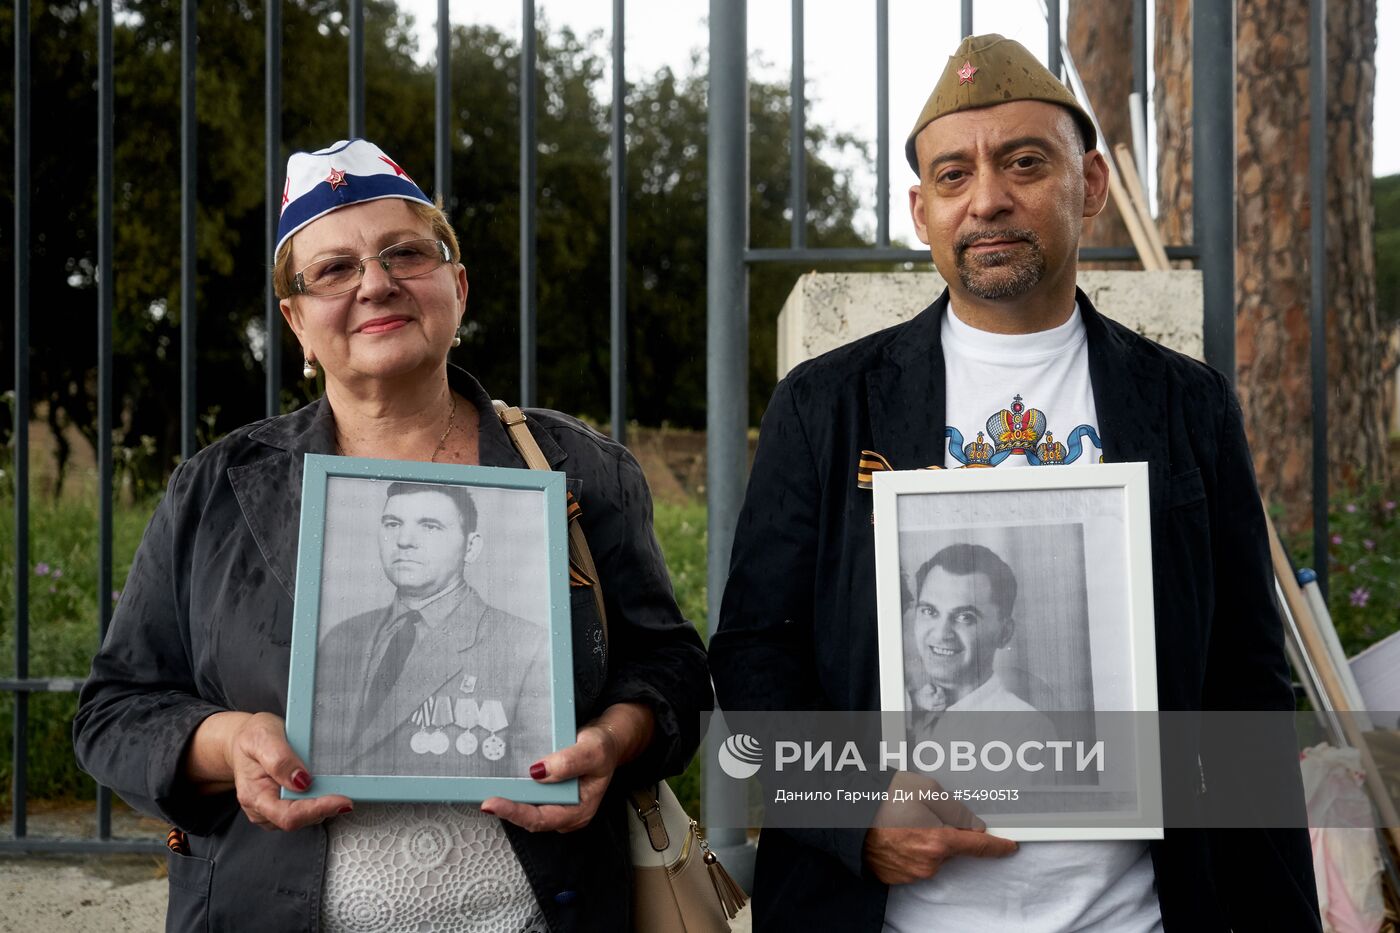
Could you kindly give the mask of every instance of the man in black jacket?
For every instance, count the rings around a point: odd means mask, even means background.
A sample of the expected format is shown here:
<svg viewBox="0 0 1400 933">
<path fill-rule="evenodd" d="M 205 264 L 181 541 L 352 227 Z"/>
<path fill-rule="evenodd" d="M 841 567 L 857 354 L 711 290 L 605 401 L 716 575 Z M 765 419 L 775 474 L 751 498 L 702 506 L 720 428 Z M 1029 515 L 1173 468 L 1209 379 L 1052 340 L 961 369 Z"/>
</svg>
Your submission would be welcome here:
<svg viewBox="0 0 1400 933">
<path fill-rule="evenodd" d="M 895 469 L 968 466 L 1053 468 L 1066 462 L 1141 461 L 1149 468 L 1159 707 L 1162 711 L 1293 709 L 1263 518 L 1237 401 L 1224 376 L 1101 317 L 1075 285 L 1081 226 L 1106 204 L 1108 166 L 1094 147 L 1093 125 L 1066 89 L 1019 44 L 986 35 L 967 39 L 948 63 L 905 147 L 920 182 L 909 193 L 915 227 L 949 286 L 920 316 L 799 366 L 776 388 L 764 420 L 711 655 L 718 699 L 731 710 L 878 710 L 872 494 L 857 478 L 872 453 Z M 1317 902 L 1305 830 L 1169 830 L 1159 842 L 1012 843 L 985 832 L 943 827 L 921 830 L 765 829 L 754 882 L 755 929 L 1113 931 L 1318 930 Z M 1212 775 L 1212 748 L 1203 744 L 1191 771 Z M 1077 439 L 1068 450 L 1051 436 Z"/>
</svg>

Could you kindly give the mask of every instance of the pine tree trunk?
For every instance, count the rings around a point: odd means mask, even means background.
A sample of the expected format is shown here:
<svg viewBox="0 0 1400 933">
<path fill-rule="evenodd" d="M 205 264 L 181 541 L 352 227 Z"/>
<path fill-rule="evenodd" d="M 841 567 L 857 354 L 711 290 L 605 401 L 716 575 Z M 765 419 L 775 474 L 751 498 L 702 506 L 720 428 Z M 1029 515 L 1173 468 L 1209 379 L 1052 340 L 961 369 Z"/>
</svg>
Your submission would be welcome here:
<svg viewBox="0 0 1400 933">
<path fill-rule="evenodd" d="M 1068 9 L 1067 41 L 1100 127 L 1108 143 L 1133 144 L 1129 114 L 1129 95 L 1132 89 L 1132 62 L 1131 5 L 1117 0 L 1073 0 Z M 1087 224 L 1081 242 L 1083 246 L 1132 246 L 1131 240 L 1116 205 L 1111 198 L 1103 212 Z M 1084 263 L 1082 268 L 1142 268 L 1138 263 Z"/>
<path fill-rule="evenodd" d="M 1295 531 L 1309 524 L 1311 491 L 1310 271 L 1308 145 L 1309 99 L 1308 6 L 1293 0 L 1237 0 L 1237 13 L 1237 383 L 1261 489 L 1267 502 L 1285 506 L 1284 526 Z M 1381 342 L 1376 315 L 1372 231 L 1371 176 L 1376 0 L 1330 0 L 1328 11 L 1328 316 L 1329 482 L 1333 488 L 1386 478 L 1387 468 L 1382 412 Z M 1156 103 L 1160 222 L 1166 242 L 1191 242 L 1190 0 L 1158 0 L 1156 19 Z"/>
<path fill-rule="evenodd" d="M 1236 139 L 1237 148 L 1236 355 L 1239 394 L 1265 501 L 1286 505 L 1285 521 L 1295 529 L 1307 516 L 1311 493 L 1311 433 L 1309 351 L 1309 270 L 1308 127 L 1309 104 L 1308 5 L 1294 0 L 1241 0 L 1237 5 L 1237 60 Z"/>
<path fill-rule="evenodd" d="M 1383 366 L 1384 344 L 1377 313 L 1374 242 L 1373 161 L 1377 0 L 1328 0 L 1328 167 L 1327 256 L 1329 407 L 1328 424 L 1333 459 L 1330 472 L 1331 484 L 1385 481 L 1389 471 L 1385 408 L 1387 389 Z"/>
</svg>

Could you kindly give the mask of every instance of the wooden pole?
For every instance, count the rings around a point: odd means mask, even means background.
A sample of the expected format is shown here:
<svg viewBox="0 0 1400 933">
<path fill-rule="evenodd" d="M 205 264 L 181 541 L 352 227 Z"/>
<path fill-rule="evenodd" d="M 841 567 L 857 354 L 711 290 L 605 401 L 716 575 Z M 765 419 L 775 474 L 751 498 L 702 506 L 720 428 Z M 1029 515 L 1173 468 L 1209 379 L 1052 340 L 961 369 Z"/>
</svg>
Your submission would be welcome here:
<svg viewBox="0 0 1400 933">
<path fill-rule="evenodd" d="M 1164 245 L 1155 221 L 1151 215 L 1144 186 L 1137 170 L 1137 166 L 1131 150 L 1126 144 L 1118 143 L 1112 147 L 1117 163 L 1121 171 L 1123 184 L 1132 202 L 1149 245 L 1150 250 L 1156 258 L 1159 270 L 1170 269 Z"/>
<path fill-rule="evenodd" d="M 1165 267 L 1159 265 L 1141 221 L 1140 216 L 1134 207 L 1130 196 L 1124 186 L 1115 167 L 1109 164 L 1109 180 L 1110 192 L 1122 218 L 1135 248 L 1145 269 L 1149 271 L 1160 271 Z"/>
</svg>

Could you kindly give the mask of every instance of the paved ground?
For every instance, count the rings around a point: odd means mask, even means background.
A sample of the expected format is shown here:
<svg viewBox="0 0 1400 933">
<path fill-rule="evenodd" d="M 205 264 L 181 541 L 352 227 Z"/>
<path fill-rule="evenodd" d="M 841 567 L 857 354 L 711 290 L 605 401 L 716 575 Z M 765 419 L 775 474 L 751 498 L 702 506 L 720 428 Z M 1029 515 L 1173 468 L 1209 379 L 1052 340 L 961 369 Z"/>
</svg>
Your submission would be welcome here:
<svg viewBox="0 0 1400 933">
<path fill-rule="evenodd" d="M 0 856 L 0 933 L 150 933 L 164 929 L 167 887 L 164 855 Z M 36 801 L 29 812 L 28 831 L 31 836 L 80 838 L 94 836 L 93 809 L 90 804 L 51 805 Z M 113 835 L 122 838 L 147 838 L 163 841 L 166 827 L 117 804 L 113 809 Z M 733 933 L 750 933 L 751 921 L 747 907 L 732 924 Z"/>
<path fill-rule="evenodd" d="M 0 902 L 5 905 L 0 915 L 0 932 L 27 933 L 34 931 L 100 931 L 104 933 L 132 933 L 163 930 L 167 889 L 163 860 L 153 856 L 62 856 L 0 857 Z"/>
<path fill-rule="evenodd" d="M 167 889 L 163 859 L 155 856 L 0 856 L 0 933 L 92 933 L 145 933 L 163 930 Z M 734 933 L 749 933 L 752 927 L 747 907 L 732 924 Z"/>
</svg>

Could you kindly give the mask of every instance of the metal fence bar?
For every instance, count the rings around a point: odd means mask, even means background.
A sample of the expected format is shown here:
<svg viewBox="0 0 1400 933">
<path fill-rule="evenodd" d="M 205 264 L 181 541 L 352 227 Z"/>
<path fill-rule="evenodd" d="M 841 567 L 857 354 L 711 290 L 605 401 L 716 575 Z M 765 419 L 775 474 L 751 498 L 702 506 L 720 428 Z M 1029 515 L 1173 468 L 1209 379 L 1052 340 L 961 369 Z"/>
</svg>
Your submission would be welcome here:
<svg viewBox="0 0 1400 933">
<path fill-rule="evenodd" d="M 1063 80 L 1063 71 L 1061 53 L 1061 25 L 1060 4 L 1059 0 L 1047 0 L 1047 67 L 1056 78 Z"/>
<path fill-rule="evenodd" d="M 709 0 L 709 53 L 710 69 L 708 113 L 707 331 L 706 360 L 707 400 L 707 584 L 709 594 L 709 632 L 716 628 L 747 472 L 748 378 L 748 281 L 743 249 L 749 241 L 747 131 L 747 0 Z M 735 784 L 717 780 L 704 782 L 704 805 L 707 812 L 722 812 L 734 798 Z M 734 849 L 746 843 L 744 830 L 709 828 L 710 844 L 719 849 Z M 715 761 L 716 748 L 708 748 L 706 761 Z"/>
<path fill-rule="evenodd" d="M 1147 71 L 1148 67 L 1146 15 L 1146 0 L 1133 0 L 1131 25 L 1132 37 L 1133 92 L 1139 95 L 1139 99 L 1145 103 L 1148 95 Z"/>
<path fill-rule="evenodd" d="M 964 38 L 973 34 L 973 0 L 961 0 L 960 22 L 961 34 Z"/>
<path fill-rule="evenodd" d="M 792 0 L 791 7 L 790 132 L 790 209 L 792 214 L 790 244 L 793 249 L 803 249 L 806 244 L 806 225 L 808 201 L 805 137 L 805 27 L 804 0 Z"/>
<path fill-rule="evenodd" d="M 28 677 L 29 448 L 27 424 L 30 401 L 29 372 L 30 327 L 30 248 L 31 242 L 30 139 L 31 95 L 30 68 L 30 0 L 16 0 L 14 27 L 15 172 L 14 179 L 15 228 L 14 239 L 15 367 L 15 405 L 13 418 L 15 493 L 15 555 L 14 578 L 15 618 L 15 674 L 18 679 Z M 26 835 L 28 695 L 16 694 L 13 715 L 12 778 L 12 833 L 18 840 Z"/>
<path fill-rule="evenodd" d="M 1148 169 L 1146 145 L 1147 141 L 1145 115 L 1148 98 L 1148 64 L 1146 0 L 1133 0 L 1131 27 L 1132 33 L 1133 105 L 1130 120 L 1130 131 L 1133 137 L 1133 149 L 1134 161 L 1143 186 L 1147 185 Z"/>
<path fill-rule="evenodd" d="M 25 839 L 0 839 L 0 853 L 33 854 L 58 853 L 69 854 L 91 853 L 98 854 L 137 854 L 160 855 L 165 854 L 166 848 L 163 840 L 111 839 L 104 841 L 93 839 L 53 837 L 30 837 Z"/>
<path fill-rule="evenodd" d="M 197 399 L 196 390 L 197 344 L 196 279 L 197 264 L 196 243 L 196 60 L 197 0 L 183 0 L 181 7 L 181 262 L 181 325 L 181 457 L 187 461 L 197 449 L 196 425 Z"/>
<path fill-rule="evenodd" d="M 1082 247 L 1079 251 L 1080 261 L 1136 260 L 1141 257 L 1133 246 L 1125 247 Z M 1200 249 L 1194 245 L 1165 246 L 1166 257 L 1170 260 L 1198 261 L 1201 255 Z"/>
<path fill-rule="evenodd" d="M 808 248 L 799 250 L 784 248 L 750 248 L 743 253 L 746 263 L 790 263 L 813 264 L 862 262 L 883 263 L 928 263 L 932 261 L 927 249 L 905 249 L 893 247 L 841 247 L 837 248 Z M 1122 247 L 1086 247 L 1079 250 L 1079 260 L 1084 261 L 1130 260 L 1139 258 L 1133 246 Z M 1195 260 L 1199 258 L 1199 250 L 1190 246 L 1166 246 L 1167 257 L 1172 260 Z"/>
<path fill-rule="evenodd" d="M 364 94 L 364 0 L 350 0 L 349 9 L 349 63 L 348 90 L 349 134 L 351 138 L 363 137 L 365 133 Z"/>
<path fill-rule="evenodd" d="M 437 35 L 435 148 L 435 197 L 439 199 L 445 211 L 451 212 L 452 136 L 451 105 L 451 26 L 449 12 L 449 0 L 438 0 L 436 31 Z"/>
<path fill-rule="evenodd" d="M 1235 3 L 1195 3 L 1192 10 L 1193 204 L 1193 243 L 1199 251 L 1198 266 L 1203 276 L 1204 344 L 1206 361 L 1235 381 L 1235 243 L 1236 221 L 1235 196 Z"/>
<path fill-rule="evenodd" d="M 876 72 L 877 122 L 877 186 L 876 209 L 877 220 L 876 245 L 880 248 L 890 247 L 890 182 L 889 171 L 890 149 L 889 108 L 889 11 L 888 0 L 876 0 Z"/>
<path fill-rule="evenodd" d="M 626 81 L 625 74 L 625 0 L 612 0 L 612 96 L 611 135 L 610 250 L 610 338 L 611 436 L 620 443 L 626 443 L 627 383 L 627 315 L 626 311 L 627 251 L 626 217 L 627 205 Z"/>
<path fill-rule="evenodd" d="M 1314 567 L 1325 602 L 1329 594 L 1329 522 L 1327 372 L 1326 320 L 1327 284 L 1326 208 L 1327 202 L 1327 116 L 1326 0 L 1310 0 L 1309 18 L 1310 106 L 1309 137 L 1310 268 L 1310 354 L 1312 421 L 1312 475 Z"/>
<path fill-rule="evenodd" d="M 520 74 L 520 344 L 521 369 L 520 405 L 526 407 L 535 406 L 537 388 L 536 355 L 538 298 L 536 253 L 537 157 L 536 132 L 536 31 L 535 0 L 522 0 L 522 28 Z"/>
<path fill-rule="evenodd" d="M 269 266 L 274 261 L 283 192 L 280 183 L 281 170 L 281 0 L 265 0 L 265 233 Z M 281 407 L 281 344 L 282 320 L 277 297 L 269 280 L 266 287 L 264 368 L 265 372 L 265 416 L 270 417 L 279 415 Z"/>
<path fill-rule="evenodd" d="M 26 678 L 0 678 L 0 691 L 20 693 L 50 692 L 57 693 L 75 693 L 81 690 L 85 680 L 76 678 Z"/>
<path fill-rule="evenodd" d="M 113 259 L 114 101 L 113 76 L 113 0 L 103 0 L 99 7 L 98 42 L 98 170 L 97 199 L 98 215 L 97 248 L 98 301 L 97 316 L 98 343 L 97 424 L 98 506 L 98 546 L 96 606 L 99 645 L 105 638 L 112 611 L 113 513 L 113 481 L 112 436 L 114 268 Z M 105 840 L 111 837 L 111 793 L 109 787 L 99 786 L 97 792 L 97 838 Z"/>
</svg>

